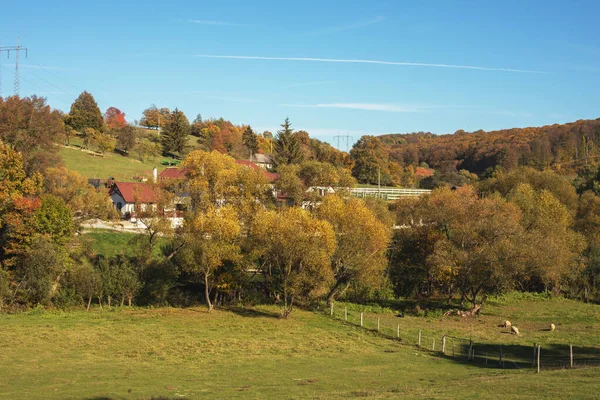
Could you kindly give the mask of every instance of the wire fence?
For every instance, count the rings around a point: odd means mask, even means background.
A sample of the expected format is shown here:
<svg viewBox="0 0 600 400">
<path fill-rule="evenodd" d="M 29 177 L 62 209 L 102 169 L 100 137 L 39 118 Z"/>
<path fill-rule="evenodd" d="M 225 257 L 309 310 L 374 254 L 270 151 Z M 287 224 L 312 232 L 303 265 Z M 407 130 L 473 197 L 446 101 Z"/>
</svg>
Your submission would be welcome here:
<svg viewBox="0 0 600 400">
<path fill-rule="evenodd" d="M 485 368 L 533 369 L 539 372 L 543 370 L 600 366 L 600 348 L 585 346 L 558 344 L 547 344 L 543 346 L 534 343 L 530 345 L 486 343 L 468 338 L 464 338 L 445 334 L 441 332 L 429 329 L 421 329 L 403 324 L 402 319 L 394 315 L 361 312 L 344 308 L 331 306 L 328 312 L 331 317 L 376 333 L 384 337 L 395 340 L 404 345 L 414 346 L 433 352 L 440 356 L 462 362 L 467 362 Z"/>
</svg>

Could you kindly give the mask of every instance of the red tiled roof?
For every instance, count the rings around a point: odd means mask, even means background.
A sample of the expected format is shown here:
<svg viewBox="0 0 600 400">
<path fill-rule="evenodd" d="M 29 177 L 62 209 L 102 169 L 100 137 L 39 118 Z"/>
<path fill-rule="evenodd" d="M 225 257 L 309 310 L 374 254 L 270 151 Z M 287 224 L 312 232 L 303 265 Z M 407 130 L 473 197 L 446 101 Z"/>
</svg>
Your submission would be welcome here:
<svg viewBox="0 0 600 400">
<path fill-rule="evenodd" d="M 158 176 L 159 180 L 172 179 L 183 179 L 185 176 L 186 172 L 184 169 L 175 167 L 173 168 L 167 168 L 161 172 Z"/>
<path fill-rule="evenodd" d="M 250 161 L 246 160 L 236 160 L 235 162 L 240 165 L 241 165 L 257 170 L 261 171 L 269 183 L 273 182 L 278 178 L 278 174 L 269 172 L 265 169 L 258 166 L 254 163 Z"/>
<path fill-rule="evenodd" d="M 420 167 L 417 167 L 416 170 L 415 174 L 418 176 L 420 176 L 429 177 L 434 175 L 434 170 L 432 169 Z"/>
<path fill-rule="evenodd" d="M 128 203 L 153 203 L 155 200 L 155 194 L 150 186 L 142 183 L 130 182 L 115 182 L 113 186 L 110 191 L 111 195 L 116 189 L 120 193 L 124 200 Z"/>
</svg>

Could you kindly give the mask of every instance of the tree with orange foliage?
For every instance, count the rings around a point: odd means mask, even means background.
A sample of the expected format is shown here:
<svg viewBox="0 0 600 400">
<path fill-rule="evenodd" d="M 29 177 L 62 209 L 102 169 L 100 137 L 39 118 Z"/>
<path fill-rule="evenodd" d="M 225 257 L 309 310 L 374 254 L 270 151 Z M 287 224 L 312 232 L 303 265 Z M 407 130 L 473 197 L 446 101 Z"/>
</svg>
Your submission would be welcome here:
<svg viewBox="0 0 600 400">
<path fill-rule="evenodd" d="M 104 119 L 106 124 L 109 129 L 113 130 L 117 130 L 122 128 L 126 126 L 125 113 L 115 107 L 111 107 L 106 110 L 104 115 Z"/>
</svg>

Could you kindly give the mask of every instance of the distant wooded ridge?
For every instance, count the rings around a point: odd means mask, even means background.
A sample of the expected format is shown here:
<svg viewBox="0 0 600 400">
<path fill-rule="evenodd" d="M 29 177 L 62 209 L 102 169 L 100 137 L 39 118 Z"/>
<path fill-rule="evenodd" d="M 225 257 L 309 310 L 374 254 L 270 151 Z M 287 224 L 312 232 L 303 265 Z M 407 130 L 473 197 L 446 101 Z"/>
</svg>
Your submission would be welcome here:
<svg viewBox="0 0 600 400">
<path fill-rule="evenodd" d="M 530 166 L 538 169 L 553 168 L 569 168 L 590 162 L 600 156 L 600 119 L 584 120 L 563 124 L 556 124 L 539 127 L 516 128 L 488 131 L 479 130 L 472 132 L 459 130 L 452 134 L 435 134 L 428 132 L 385 134 L 378 137 L 388 152 L 390 160 L 406 165 L 417 165 L 424 162 L 431 167 L 442 171 L 463 169 L 476 173 L 483 173 L 489 168 L 500 166 L 507 170 L 511 170 L 520 166 Z"/>
</svg>

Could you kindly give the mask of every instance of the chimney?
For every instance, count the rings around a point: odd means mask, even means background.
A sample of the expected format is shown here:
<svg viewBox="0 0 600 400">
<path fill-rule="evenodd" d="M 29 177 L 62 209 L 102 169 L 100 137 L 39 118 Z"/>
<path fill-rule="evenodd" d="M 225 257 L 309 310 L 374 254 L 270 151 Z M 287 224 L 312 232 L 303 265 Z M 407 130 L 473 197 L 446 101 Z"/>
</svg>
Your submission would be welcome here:
<svg viewBox="0 0 600 400">
<path fill-rule="evenodd" d="M 157 169 L 155 166 L 153 169 L 153 182 L 156 183 L 157 183 L 158 178 L 158 174 Z"/>
</svg>

